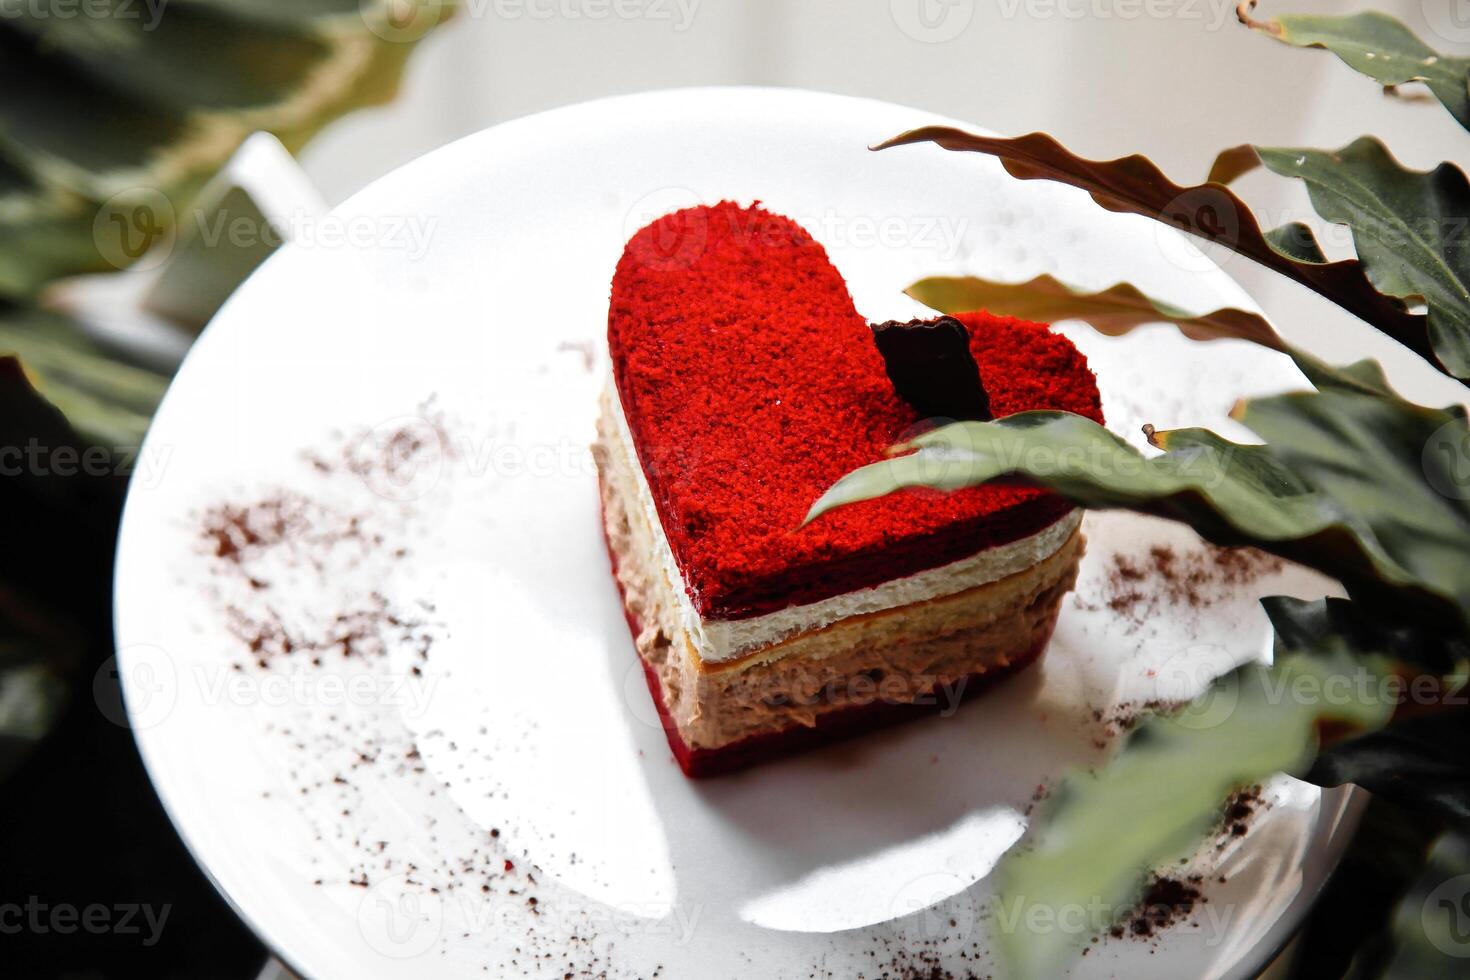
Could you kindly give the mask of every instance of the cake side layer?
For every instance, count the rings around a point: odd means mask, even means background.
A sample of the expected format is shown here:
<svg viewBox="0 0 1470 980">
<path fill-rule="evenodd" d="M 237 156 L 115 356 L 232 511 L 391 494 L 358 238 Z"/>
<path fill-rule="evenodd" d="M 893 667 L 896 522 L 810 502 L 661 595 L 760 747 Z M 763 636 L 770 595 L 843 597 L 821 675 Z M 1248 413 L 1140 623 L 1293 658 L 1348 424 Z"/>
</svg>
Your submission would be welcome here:
<svg viewBox="0 0 1470 980">
<path fill-rule="evenodd" d="M 697 610 L 707 619 L 736 620 L 844 594 L 951 562 L 1042 530 L 1073 510 L 1064 499 L 1033 488 L 992 484 L 949 494 L 909 492 L 840 509 L 803 528 L 801 522 L 812 502 L 842 476 L 879 458 L 922 420 L 892 389 L 868 327 L 822 247 L 794 222 L 762 210 L 727 204 L 666 215 L 633 237 L 619 263 L 610 299 L 608 337 L 617 386 L 661 522 Z M 1034 408 L 1072 411 L 1102 421 L 1100 399 L 1085 357 L 1063 336 L 1040 324 L 977 313 L 961 314 L 994 411 L 999 416 Z"/>
<path fill-rule="evenodd" d="M 957 705 L 964 697 L 964 686 L 974 677 L 1003 668 L 1046 643 L 1054 628 L 1061 600 L 1075 581 L 1078 546 L 1033 570 L 964 594 L 965 608 L 932 608 L 940 602 L 880 614 L 814 641 L 823 647 L 822 657 L 785 656 L 735 671 L 702 672 L 690 656 L 686 638 L 671 640 L 659 630 L 649 654 L 664 690 L 680 692 L 668 704 L 685 742 L 696 748 L 717 748 L 751 737 L 798 727 L 815 727 L 824 715 L 854 708 L 906 704 Z M 932 632 L 945 620 L 957 627 L 951 632 Z"/>
<path fill-rule="evenodd" d="M 788 642 L 840 622 L 959 593 L 1030 568 L 1062 548 L 1080 525 L 1082 512 L 1075 509 L 1037 533 L 966 556 L 953 563 L 811 603 L 792 605 L 765 614 L 736 620 L 706 619 L 694 606 L 666 538 L 615 391 L 611 386 L 603 394 L 598 425 L 597 459 L 605 481 L 626 503 L 646 565 L 658 568 L 672 590 L 673 619 L 689 637 L 702 669 L 738 662 L 757 656 L 769 660 L 788 648 Z"/>
<path fill-rule="evenodd" d="M 644 678 L 672 752 L 685 775 L 691 778 L 707 778 L 734 772 L 846 739 L 867 734 L 880 728 L 937 714 L 945 716 L 957 706 L 936 698 L 927 703 L 880 703 L 846 708 L 821 715 L 812 727 L 796 726 L 777 731 L 753 735 L 715 749 L 690 747 L 684 740 L 666 706 L 662 684 L 656 671 L 645 661 L 640 660 Z M 1036 647 L 1013 660 L 1005 667 L 986 671 L 964 679 L 954 687 L 960 702 L 971 700 L 1033 664 L 1043 653 L 1047 642 L 1044 638 Z M 632 614 L 626 614 L 630 629 L 635 638 L 644 629 Z"/>
<path fill-rule="evenodd" d="M 1014 667 L 1042 648 L 1053 630 L 1061 599 L 1073 584 L 1083 542 L 1076 532 L 1060 550 L 1031 569 L 954 596 L 863 617 L 797 639 L 779 659 L 755 660 L 732 669 L 704 670 L 675 614 L 672 587 L 663 571 L 647 562 L 646 534 L 623 495 L 604 480 L 602 494 L 605 530 L 629 620 L 640 625 L 635 642 L 640 659 L 656 678 L 662 705 L 686 750 L 713 750 L 792 730 L 824 727 L 827 715 L 905 705 L 933 707 L 957 704 L 976 677 Z"/>
<path fill-rule="evenodd" d="M 870 733 L 880 728 L 941 713 L 953 707 L 935 700 L 930 704 L 874 704 L 820 715 L 814 727 L 797 726 L 746 738 L 715 749 L 692 748 L 684 740 L 668 708 L 663 685 L 653 665 L 639 656 L 638 661 L 650 696 L 671 751 L 684 774 L 690 778 L 707 778 L 728 774 L 845 739 Z M 959 688 L 960 699 L 967 702 L 1033 664 L 1043 654 L 1049 635 L 1031 650 L 1012 660 L 1007 667 L 988 671 L 964 679 Z M 604 534 L 611 566 L 624 606 L 625 620 L 635 641 L 644 634 L 644 627 L 627 602 L 612 541 Z"/>
<path fill-rule="evenodd" d="M 1058 550 L 1031 568 L 964 591 L 887 610 L 858 615 L 762 649 L 736 661 L 711 664 L 695 658 L 695 665 L 701 674 L 731 675 L 739 672 L 774 671 L 779 661 L 828 667 L 830 661 L 858 649 L 872 649 L 878 658 L 891 657 L 891 667 L 929 674 L 946 665 L 950 650 L 945 644 L 954 637 L 965 637 L 966 649 L 973 655 L 980 630 L 998 634 L 1009 627 L 1040 636 L 1034 621 L 1019 614 L 1041 606 L 1043 618 L 1054 620 L 1058 606 L 1048 605 L 1054 599 L 1059 601 L 1075 584 L 1075 569 L 1085 549 L 1085 537 L 1075 529 Z M 999 645 L 1008 652 L 1014 645 L 1004 639 Z"/>
</svg>

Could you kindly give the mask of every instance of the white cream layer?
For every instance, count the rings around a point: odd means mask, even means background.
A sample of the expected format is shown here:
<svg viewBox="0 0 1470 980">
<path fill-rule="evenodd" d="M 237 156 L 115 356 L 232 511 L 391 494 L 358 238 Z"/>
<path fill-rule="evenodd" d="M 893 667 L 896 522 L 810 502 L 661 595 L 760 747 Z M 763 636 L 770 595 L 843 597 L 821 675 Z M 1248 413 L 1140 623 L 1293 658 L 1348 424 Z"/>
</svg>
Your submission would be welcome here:
<svg viewBox="0 0 1470 980">
<path fill-rule="evenodd" d="M 753 617 L 734 620 L 704 619 L 694 607 L 686 584 L 674 558 L 636 450 L 616 386 L 610 381 L 606 397 L 616 421 L 617 449 L 633 473 L 639 507 L 651 528 L 656 553 L 654 557 L 673 587 L 677 614 L 703 662 L 720 662 L 736 659 L 781 641 L 855 616 L 875 613 L 954 594 L 1016 574 L 1051 556 L 1066 542 L 1082 521 L 1081 510 L 1074 510 L 1042 531 L 1002 545 L 988 548 L 959 561 L 855 591 Z"/>
</svg>

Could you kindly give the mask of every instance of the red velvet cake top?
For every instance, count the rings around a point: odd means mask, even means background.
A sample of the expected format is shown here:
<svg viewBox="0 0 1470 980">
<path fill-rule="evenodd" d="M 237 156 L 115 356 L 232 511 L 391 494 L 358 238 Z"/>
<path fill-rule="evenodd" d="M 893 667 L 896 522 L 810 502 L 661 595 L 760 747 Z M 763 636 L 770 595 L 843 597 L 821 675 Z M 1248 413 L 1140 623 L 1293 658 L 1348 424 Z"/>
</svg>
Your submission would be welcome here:
<svg viewBox="0 0 1470 980">
<path fill-rule="evenodd" d="M 617 388 L 664 529 L 695 606 L 705 618 L 742 618 L 837 595 L 944 564 L 1043 529 L 1071 510 L 1063 498 L 1037 489 L 990 485 L 947 494 L 917 489 L 840 509 L 800 528 L 810 505 L 841 476 L 879 458 L 919 420 L 892 388 L 871 333 L 822 247 L 796 223 L 758 208 L 725 203 L 673 213 L 644 228 L 628 243 L 612 284 L 608 334 Z M 1068 340 L 1041 324 L 971 312 L 958 317 L 970 329 L 972 349 L 996 417 L 1030 409 L 1062 409 L 1102 420 L 1098 391 L 1085 359 Z"/>
</svg>

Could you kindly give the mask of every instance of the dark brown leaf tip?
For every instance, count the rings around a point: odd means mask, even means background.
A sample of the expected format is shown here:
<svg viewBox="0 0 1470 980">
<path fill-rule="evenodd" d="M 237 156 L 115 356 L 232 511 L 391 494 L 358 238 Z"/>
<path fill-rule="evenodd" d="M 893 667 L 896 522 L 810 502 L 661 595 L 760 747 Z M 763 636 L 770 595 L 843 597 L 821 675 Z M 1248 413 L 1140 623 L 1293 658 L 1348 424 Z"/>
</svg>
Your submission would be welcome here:
<svg viewBox="0 0 1470 980">
<path fill-rule="evenodd" d="M 958 320 L 948 315 L 935 318 L 885 322 L 873 325 L 874 339 L 885 364 L 886 372 L 898 394 L 925 418 L 941 417 L 961 421 L 985 421 L 993 418 L 987 394 L 982 383 L 978 366 L 971 351 L 968 329 Z"/>
</svg>

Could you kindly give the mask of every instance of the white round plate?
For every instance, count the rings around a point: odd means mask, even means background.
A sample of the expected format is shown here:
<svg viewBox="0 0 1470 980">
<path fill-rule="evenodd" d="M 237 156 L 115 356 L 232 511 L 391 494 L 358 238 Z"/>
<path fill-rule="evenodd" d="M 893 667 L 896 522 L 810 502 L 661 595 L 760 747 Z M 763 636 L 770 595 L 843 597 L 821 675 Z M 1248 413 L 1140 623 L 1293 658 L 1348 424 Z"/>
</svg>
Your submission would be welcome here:
<svg viewBox="0 0 1470 980">
<path fill-rule="evenodd" d="M 958 711 L 713 782 L 686 782 L 673 762 L 643 687 L 603 550 L 590 454 L 610 278 L 627 236 L 654 216 L 695 201 L 757 200 L 806 224 L 850 282 L 858 308 L 874 320 L 910 314 L 902 288 L 923 275 L 971 271 L 1016 281 L 1046 271 L 1089 287 L 1126 279 L 1183 307 L 1254 306 L 1232 281 L 1183 239 L 1142 218 L 1106 213 L 1070 187 L 1011 180 L 992 159 L 925 146 L 871 153 L 866 146 L 935 117 L 900 106 L 799 91 L 713 89 L 654 93 L 580 105 L 509 123 L 446 147 L 378 181 L 265 265 L 232 299 L 191 352 L 153 425 L 126 509 L 116 576 L 118 663 L 141 750 L 163 801 L 199 862 L 268 945 L 307 977 L 856 977 L 999 973 L 992 940 L 1008 919 L 990 906 L 989 870 L 1023 832 L 1035 791 L 1069 766 L 1095 764 L 1116 744 L 1116 715 L 1132 703 L 1193 695 L 1216 673 L 1269 650 L 1258 594 L 1322 595 L 1326 581 L 1290 568 L 1192 600 L 1162 592 L 1144 617 L 1112 609 L 1109 563 L 1163 542 L 1186 553 L 1198 540 L 1177 526 L 1120 515 L 1088 516 L 1089 552 L 1044 664 Z M 1248 977 L 1294 930 L 1340 853 L 1355 814 L 1347 796 L 1279 779 L 1247 836 L 1208 843 L 1197 859 L 1209 902 L 1152 940 L 1104 939 L 1077 961 L 1074 977 Z M 1163 326 L 1111 341 L 1074 324 L 1064 328 L 1093 360 L 1112 429 L 1142 446 L 1141 425 L 1201 424 L 1244 437 L 1225 414 L 1236 397 L 1302 385 L 1283 357 L 1238 343 L 1192 344 Z M 243 504 L 266 538 L 223 558 L 202 528 Z M 295 652 L 271 654 L 275 629 L 292 637 Z"/>
</svg>

